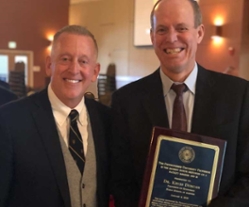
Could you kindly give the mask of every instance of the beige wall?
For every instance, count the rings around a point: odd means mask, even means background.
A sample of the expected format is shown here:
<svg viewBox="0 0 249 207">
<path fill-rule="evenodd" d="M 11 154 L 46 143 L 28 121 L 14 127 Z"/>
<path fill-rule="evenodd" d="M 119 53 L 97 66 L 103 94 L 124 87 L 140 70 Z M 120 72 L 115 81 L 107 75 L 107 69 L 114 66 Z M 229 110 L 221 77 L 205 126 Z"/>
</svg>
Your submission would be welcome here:
<svg viewBox="0 0 249 207">
<path fill-rule="evenodd" d="M 133 46 L 134 7 L 134 0 L 98 0 L 100 1 L 86 2 L 70 6 L 70 24 L 80 24 L 89 28 L 95 35 L 100 49 L 99 56 L 99 60 L 102 66 L 101 72 L 105 73 L 108 63 L 115 63 L 117 67 L 117 75 L 142 76 L 148 75 L 158 67 L 159 63 L 155 55 L 152 47 L 137 47 Z M 246 71 L 249 59 L 248 54 L 248 40 L 243 39 L 243 44 L 247 41 L 247 43 L 241 50 L 242 24 L 246 23 L 242 21 L 245 16 L 243 13 L 243 6 L 244 0 L 200 0 L 200 5 L 204 16 L 203 21 L 206 29 L 206 33 L 203 41 L 199 46 L 197 56 L 197 61 L 204 66 L 212 70 L 223 72 L 229 66 L 235 67 L 237 74 L 249 79 L 249 76 Z M 212 39 L 210 38 L 213 30 L 213 24 L 214 18 L 218 15 L 222 15 L 224 19 L 223 33 L 224 37 L 221 44 L 215 45 Z M 230 55 L 228 51 L 229 46 L 235 48 L 235 55 Z M 248 9 L 247 11 L 247 20 L 248 18 Z M 247 24 L 247 33 L 248 31 L 248 22 Z"/>
<path fill-rule="evenodd" d="M 133 47 L 133 28 L 134 4 L 133 0 L 102 0 L 98 1 L 89 2 L 71 5 L 70 10 L 70 18 L 69 20 L 70 24 L 80 24 L 90 29 L 96 37 L 99 47 L 99 60 L 101 64 L 101 72 L 105 72 L 109 63 L 116 63 L 117 75 L 144 76 L 155 70 L 159 64 L 155 55 L 154 54 L 152 47 Z"/>
</svg>

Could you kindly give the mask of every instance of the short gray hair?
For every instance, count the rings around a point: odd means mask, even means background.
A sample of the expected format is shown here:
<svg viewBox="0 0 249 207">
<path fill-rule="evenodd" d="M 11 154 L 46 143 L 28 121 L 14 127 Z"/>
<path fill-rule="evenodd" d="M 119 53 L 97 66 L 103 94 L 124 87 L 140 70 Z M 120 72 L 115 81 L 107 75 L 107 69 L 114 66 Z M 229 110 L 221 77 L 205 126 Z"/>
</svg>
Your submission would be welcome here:
<svg viewBox="0 0 249 207">
<path fill-rule="evenodd" d="M 53 44 L 55 43 L 60 35 L 64 33 L 74 34 L 83 35 L 81 36 L 86 36 L 90 37 L 93 41 L 97 52 L 98 54 L 98 48 L 96 40 L 93 34 L 86 28 L 82 26 L 76 25 L 69 25 L 67 26 L 66 26 L 61 29 L 54 35 L 53 40 Z"/>
</svg>

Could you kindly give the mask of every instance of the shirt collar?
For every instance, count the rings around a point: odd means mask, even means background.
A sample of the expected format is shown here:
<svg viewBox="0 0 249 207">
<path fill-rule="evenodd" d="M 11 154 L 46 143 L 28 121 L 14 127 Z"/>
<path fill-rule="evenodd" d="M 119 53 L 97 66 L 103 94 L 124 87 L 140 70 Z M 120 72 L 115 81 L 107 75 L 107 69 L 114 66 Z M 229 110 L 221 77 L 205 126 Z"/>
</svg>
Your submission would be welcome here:
<svg viewBox="0 0 249 207">
<path fill-rule="evenodd" d="M 195 94 L 196 84 L 197 75 L 198 69 L 196 62 L 195 63 L 194 68 L 184 82 L 187 86 L 189 90 L 190 91 L 194 94 Z M 164 74 L 161 68 L 160 69 L 160 75 L 163 87 L 163 91 L 165 96 L 167 95 L 170 90 L 173 83 L 174 83 L 169 77 Z"/>
<path fill-rule="evenodd" d="M 48 89 L 48 97 L 51 104 L 56 123 L 60 126 L 62 126 L 65 122 L 67 120 L 68 116 L 72 109 L 61 102 L 57 96 L 56 96 L 51 87 L 51 84 L 49 84 Z M 74 109 L 78 111 L 79 115 L 79 119 L 78 119 L 80 124 L 83 125 L 83 118 L 86 113 L 86 108 L 84 102 L 84 95 L 82 99 L 80 102 Z"/>
</svg>

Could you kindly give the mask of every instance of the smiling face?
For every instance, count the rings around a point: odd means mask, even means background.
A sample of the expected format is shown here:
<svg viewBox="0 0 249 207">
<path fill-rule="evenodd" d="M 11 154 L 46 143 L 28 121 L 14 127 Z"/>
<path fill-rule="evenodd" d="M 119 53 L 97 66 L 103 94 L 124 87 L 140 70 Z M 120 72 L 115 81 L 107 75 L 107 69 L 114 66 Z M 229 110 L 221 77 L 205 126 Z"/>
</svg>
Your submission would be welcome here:
<svg viewBox="0 0 249 207">
<path fill-rule="evenodd" d="M 73 108 L 78 105 L 85 93 L 91 82 L 95 82 L 99 73 L 100 66 L 97 62 L 97 52 L 93 41 L 91 37 L 75 34 L 66 33 L 62 33 L 53 45 L 51 57 L 47 57 L 46 62 L 46 72 L 49 77 L 51 77 L 51 87 L 56 96 L 66 105 L 71 108 Z"/>
<path fill-rule="evenodd" d="M 204 27 L 202 24 L 195 28 L 194 14 L 193 9 L 189 1 L 185 0 L 162 0 L 156 7 L 154 11 L 153 26 L 151 30 L 151 38 L 155 52 L 158 57 L 163 71 L 168 77 L 174 81 L 183 82 L 193 69 L 195 62 L 195 54 L 197 50 L 197 46 L 201 41 L 203 37 L 204 33 Z"/>
</svg>

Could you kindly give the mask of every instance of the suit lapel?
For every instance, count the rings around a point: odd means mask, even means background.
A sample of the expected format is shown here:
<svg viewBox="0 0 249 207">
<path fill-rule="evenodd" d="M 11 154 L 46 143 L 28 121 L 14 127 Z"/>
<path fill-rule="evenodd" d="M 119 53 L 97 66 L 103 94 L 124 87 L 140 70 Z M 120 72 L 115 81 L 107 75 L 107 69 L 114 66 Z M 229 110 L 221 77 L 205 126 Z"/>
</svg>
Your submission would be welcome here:
<svg viewBox="0 0 249 207">
<path fill-rule="evenodd" d="M 209 73 L 210 72 L 198 65 L 198 70 L 196 86 L 196 90 L 192 121 L 192 128 L 191 132 L 203 134 L 207 134 L 207 131 L 211 131 L 214 130 L 212 126 L 214 125 L 215 121 L 215 112 L 212 110 L 216 107 L 213 107 L 217 104 L 216 100 L 220 100 L 215 95 L 215 87 L 216 83 L 212 77 L 210 77 Z M 151 122 L 153 126 L 169 127 L 168 117 L 166 109 L 164 97 L 163 93 L 163 89 L 159 71 L 159 69 L 149 76 L 148 76 L 145 84 L 153 87 L 144 89 L 142 97 L 143 97 L 143 104 L 146 111 L 150 118 Z"/>
<path fill-rule="evenodd" d="M 150 88 L 144 86 L 143 103 L 145 109 L 150 118 L 152 125 L 155 126 L 165 127 L 168 128 L 169 126 L 168 117 L 166 109 L 164 97 L 162 84 L 160 76 L 159 69 L 154 72 L 154 73 L 147 77 L 147 81 L 146 85 L 151 86 Z"/>
<path fill-rule="evenodd" d="M 37 110 L 33 110 L 33 117 L 46 151 L 57 182 L 59 188 L 61 193 L 62 198 L 64 201 L 66 207 L 70 207 L 71 203 L 69 193 L 69 189 L 67 181 L 66 170 L 63 156 L 60 143 L 56 126 L 50 103 L 48 99 L 47 90 L 43 90 L 39 95 L 35 101 L 35 103 L 38 107 L 37 106 Z"/>
<path fill-rule="evenodd" d="M 219 120 L 219 116 L 216 115 L 220 113 L 219 109 L 222 107 L 220 101 L 219 93 L 216 92 L 216 88 L 218 88 L 218 84 L 215 80 L 211 74 L 211 72 L 198 65 L 198 70 L 196 86 L 196 91 L 194 105 L 192 120 L 192 125 L 191 132 L 194 133 L 206 135 L 210 135 L 216 134 L 217 127 L 221 124 L 223 120 Z M 150 118 L 151 122 L 153 126 L 169 127 L 168 117 L 165 104 L 163 93 L 163 89 L 159 71 L 159 69 L 149 76 L 144 84 L 149 85 L 154 87 L 148 88 L 144 87 L 142 98 L 143 104 L 146 111 Z"/>
<path fill-rule="evenodd" d="M 107 148 L 108 136 L 106 133 L 111 132 L 111 129 L 108 130 L 104 125 L 106 124 L 101 121 L 105 121 L 99 117 L 104 115 L 101 113 L 97 104 L 95 101 L 87 98 L 85 98 L 85 102 L 90 120 L 90 123 L 92 131 L 92 134 L 95 150 L 97 170 L 97 185 L 98 189 L 97 193 L 98 201 L 100 206 L 104 203 L 103 200 L 103 195 L 107 194 L 105 185 L 102 185 L 105 183 L 105 179 L 107 179 L 108 172 L 108 168 L 107 166 L 109 153 Z"/>
<path fill-rule="evenodd" d="M 193 112 L 192 123 L 192 128 L 191 132 L 195 133 L 209 135 L 207 134 L 212 133 L 214 122 L 215 124 L 215 116 L 214 116 L 216 112 L 214 111 L 216 102 L 217 99 L 218 101 L 218 97 L 215 97 L 215 84 L 216 84 L 212 77 L 209 76 L 209 72 L 198 65 L 198 72 L 196 86 L 196 90 L 194 106 Z"/>
<path fill-rule="evenodd" d="M 92 132 L 94 143 L 97 152 L 96 155 L 97 159 L 101 158 L 103 152 L 102 147 L 104 147 L 104 141 L 103 137 L 105 137 L 106 136 L 101 133 L 104 133 L 104 129 L 102 129 L 102 123 L 100 123 L 99 114 L 97 109 L 95 106 L 95 101 L 87 98 L 85 98 L 85 102 L 90 119 L 90 121 Z"/>
<path fill-rule="evenodd" d="M 94 142 L 95 144 L 96 142 L 96 137 L 97 137 L 101 136 L 99 134 L 99 130 L 96 130 L 96 125 L 98 121 L 98 113 L 96 113 L 96 108 L 95 110 L 92 103 L 91 105 L 91 100 L 85 97 L 85 102 L 88 113 L 90 118 L 90 123 L 88 124 L 91 124 L 92 131 Z"/>
</svg>

